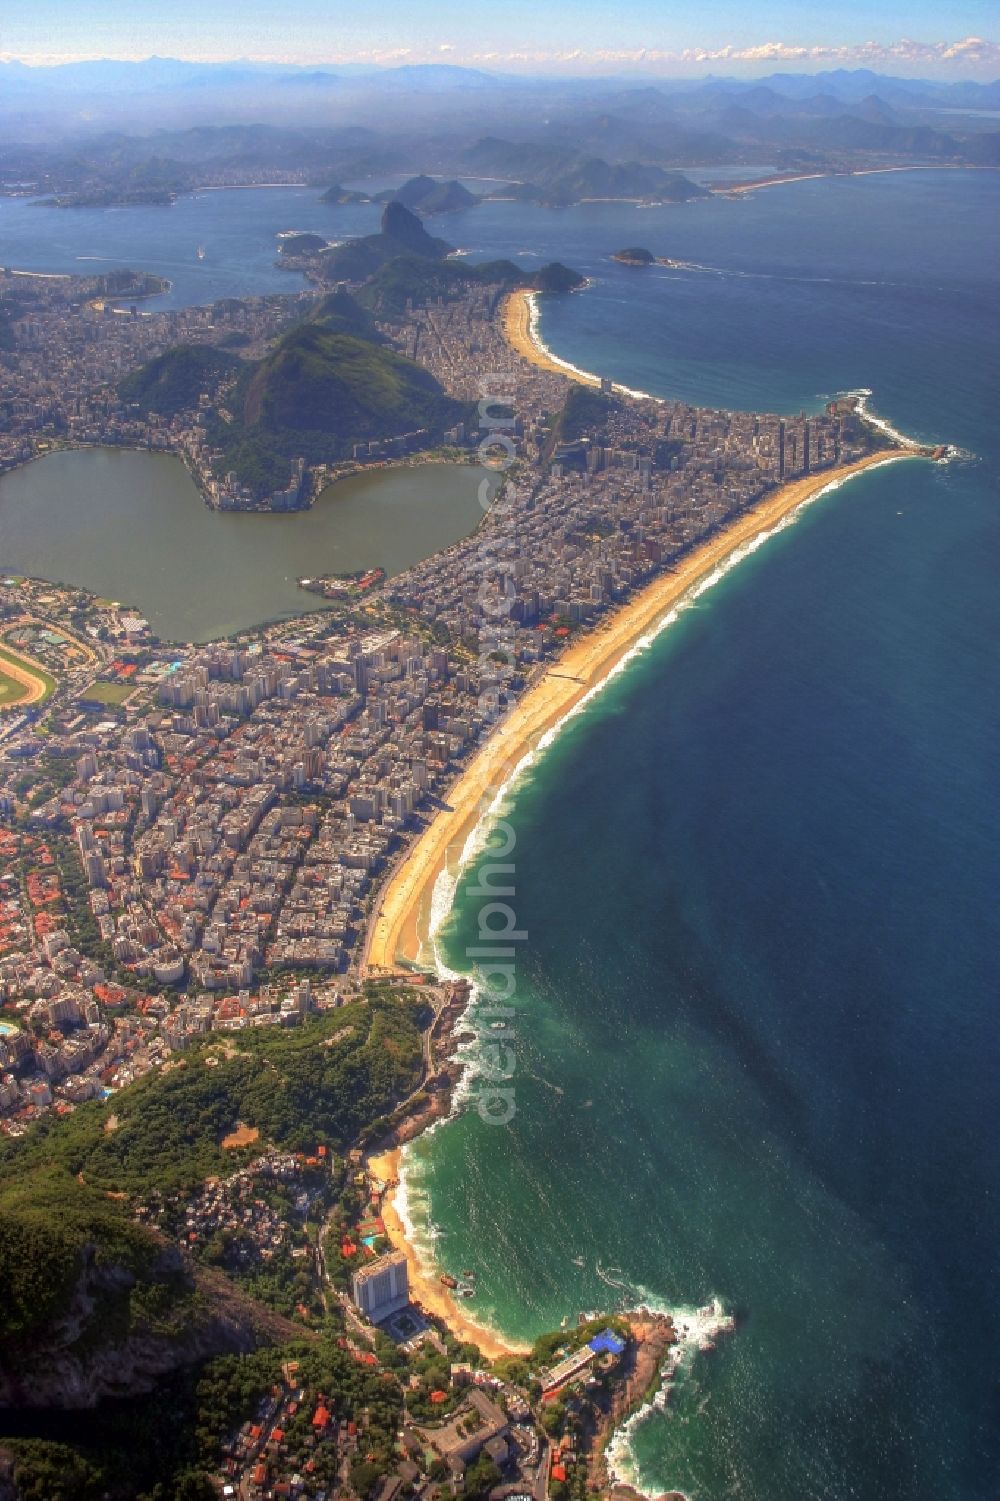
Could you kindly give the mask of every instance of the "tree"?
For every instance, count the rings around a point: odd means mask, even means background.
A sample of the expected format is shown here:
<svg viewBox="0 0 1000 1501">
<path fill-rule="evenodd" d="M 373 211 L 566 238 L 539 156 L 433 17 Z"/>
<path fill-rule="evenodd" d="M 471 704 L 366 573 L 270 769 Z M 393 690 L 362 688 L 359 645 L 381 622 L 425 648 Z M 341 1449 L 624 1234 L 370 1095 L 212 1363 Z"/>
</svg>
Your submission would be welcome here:
<svg viewBox="0 0 1000 1501">
<path fill-rule="evenodd" d="M 173 1501 L 217 1501 L 217 1492 L 209 1476 L 203 1471 L 188 1470 L 179 1476 L 174 1488 Z"/>
<path fill-rule="evenodd" d="M 375 1484 L 379 1479 L 382 1473 L 377 1465 L 366 1460 L 360 1460 L 353 1463 L 351 1467 L 351 1482 L 358 1495 L 363 1498 L 368 1496 Z"/>
<path fill-rule="evenodd" d="M 499 1468 L 484 1452 L 466 1471 L 463 1489 L 464 1495 L 470 1498 L 486 1497 L 493 1487 L 500 1483 L 502 1477 Z"/>
</svg>

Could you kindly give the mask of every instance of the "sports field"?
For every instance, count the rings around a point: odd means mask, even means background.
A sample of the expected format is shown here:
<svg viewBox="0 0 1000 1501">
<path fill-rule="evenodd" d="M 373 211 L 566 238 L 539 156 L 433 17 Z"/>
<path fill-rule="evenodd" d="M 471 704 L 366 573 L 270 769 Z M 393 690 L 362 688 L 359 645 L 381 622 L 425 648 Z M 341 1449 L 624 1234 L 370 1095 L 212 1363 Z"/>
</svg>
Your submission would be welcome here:
<svg viewBox="0 0 1000 1501">
<path fill-rule="evenodd" d="M 0 710 L 8 708 L 25 708 L 43 701 L 55 691 L 56 682 L 41 666 L 0 644 Z"/>
</svg>

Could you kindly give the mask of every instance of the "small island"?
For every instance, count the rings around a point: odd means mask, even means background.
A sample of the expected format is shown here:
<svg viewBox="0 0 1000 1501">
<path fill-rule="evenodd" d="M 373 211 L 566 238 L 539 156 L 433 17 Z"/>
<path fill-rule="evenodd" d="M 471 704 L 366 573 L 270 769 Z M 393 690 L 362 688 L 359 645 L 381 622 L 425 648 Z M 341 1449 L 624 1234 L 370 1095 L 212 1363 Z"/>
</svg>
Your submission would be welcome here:
<svg viewBox="0 0 1000 1501">
<path fill-rule="evenodd" d="M 655 264 L 656 258 L 648 249 L 637 247 L 628 247 L 614 252 L 611 258 L 615 261 L 628 266 L 643 267 Z"/>
<path fill-rule="evenodd" d="M 303 233 L 287 233 L 279 237 L 279 254 L 286 258 L 297 257 L 306 257 L 318 254 L 330 248 L 330 242 L 322 236 L 304 231 Z"/>
</svg>

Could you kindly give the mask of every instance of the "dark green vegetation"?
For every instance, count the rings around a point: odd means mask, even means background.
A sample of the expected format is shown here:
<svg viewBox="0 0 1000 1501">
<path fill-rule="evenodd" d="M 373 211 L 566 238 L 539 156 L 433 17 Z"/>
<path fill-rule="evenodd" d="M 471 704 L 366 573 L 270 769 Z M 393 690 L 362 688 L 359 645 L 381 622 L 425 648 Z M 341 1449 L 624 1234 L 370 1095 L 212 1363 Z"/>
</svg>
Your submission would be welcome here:
<svg viewBox="0 0 1000 1501">
<path fill-rule="evenodd" d="M 421 1030 L 430 1018 L 425 1002 L 416 992 L 374 986 L 367 995 L 296 1029 L 266 1028 L 213 1039 L 116 1095 L 112 1103 L 89 1103 L 62 1120 L 51 1118 L 26 1138 L 3 1143 L 0 1160 L 0 1405 L 78 1407 L 104 1395 L 140 1391 L 177 1366 L 291 1337 L 294 1328 L 263 1305 L 293 1311 L 305 1263 L 279 1258 L 245 1281 L 242 1291 L 214 1268 L 226 1260 L 208 1253 L 198 1263 L 134 1218 L 136 1206 L 154 1200 L 174 1204 L 171 1235 L 184 1228 L 184 1203 L 211 1177 L 223 1178 L 271 1146 L 308 1155 L 328 1147 L 328 1164 L 373 1132 L 385 1131 L 388 1117 L 418 1084 L 422 1063 Z M 225 1150 L 220 1143 L 241 1123 L 257 1128 L 260 1138 L 250 1146 Z M 316 1169 L 335 1197 L 340 1180 L 317 1160 Z"/>
<path fill-rule="evenodd" d="M 627 265 L 646 266 L 654 263 L 655 258 L 649 250 L 641 247 L 627 247 L 614 252 L 612 258 L 616 261 Z"/>
<path fill-rule="evenodd" d="M 13 1436 L 0 1439 L 0 1453 L 12 1455 L 21 1501 L 212 1501 L 218 1494 L 207 1477 L 220 1466 L 220 1439 L 259 1413 L 261 1399 L 281 1381 L 283 1362 L 297 1361 L 297 1382 L 312 1393 L 320 1392 L 334 1417 L 364 1424 L 365 1448 L 356 1463 L 361 1496 L 396 1464 L 396 1437 L 403 1408 L 403 1391 L 399 1372 L 362 1365 L 338 1345 L 339 1324 L 332 1319 L 317 1341 L 293 1336 L 280 1347 L 222 1356 L 162 1379 L 155 1394 L 108 1403 L 85 1415 L 60 1415 L 61 1443 L 34 1436 L 45 1427 L 29 1413 L 1 1424 Z M 336 1450 L 312 1448 L 310 1401 L 283 1427 L 288 1454 L 313 1463 L 312 1485 L 324 1485 L 335 1495 L 338 1478 Z M 289 1472 L 298 1467 L 290 1456 Z M 404 1373 L 406 1360 L 397 1358 Z"/>
<path fill-rule="evenodd" d="M 572 291 L 584 285 L 586 280 L 584 276 L 559 262 L 553 262 L 541 269 L 533 279 L 538 291 L 561 293 Z"/>
<path fill-rule="evenodd" d="M 221 1149 L 221 1141 L 241 1122 L 260 1131 L 260 1142 L 311 1153 L 319 1143 L 343 1152 L 374 1122 L 381 1122 L 419 1080 L 422 1003 L 408 993 L 372 990 L 370 996 L 296 1029 L 250 1029 L 189 1052 L 171 1070 L 155 1072 L 117 1095 L 111 1104 L 87 1103 L 69 1118 L 0 1149 L 0 1185 L 14 1174 L 21 1178 L 53 1164 L 97 1189 L 133 1194 L 190 1191 L 210 1175 L 232 1171 L 241 1154 Z"/>
<path fill-rule="evenodd" d="M 318 260 L 325 280 L 360 282 L 372 275 L 386 262 L 399 255 L 417 256 L 431 260 L 442 260 L 453 248 L 443 240 L 429 235 L 418 218 L 400 202 L 393 200 L 388 203 L 383 211 L 379 233 L 350 240 L 325 252 Z"/>
<path fill-rule="evenodd" d="M 270 354 L 243 374 L 229 405 L 236 419 L 230 424 L 215 422 L 212 435 L 225 454 L 219 468 L 233 471 L 259 495 L 288 485 L 291 460 L 301 456 L 309 463 L 330 462 L 350 455 L 353 443 L 426 430 L 428 447 L 465 412 L 461 404 L 446 396 L 437 380 L 419 365 L 384 346 L 372 328 L 366 313 L 344 293 L 325 298 L 314 315 L 284 336 Z"/>
<path fill-rule="evenodd" d="M 570 388 L 558 421 L 558 438 L 565 442 L 572 442 L 585 435 L 600 436 L 610 415 L 619 408 L 619 404 L 615 398 L 604 394 L 589 386 L 574 384 Z"/>
<path fill-rule="evenodd" d="M 22 1176 L 6 1173 L 0 1185 L 0 1307 L 3 1311 L 0 1349 L 37 1334 L 64 1313 L 76 1289 L 85 1257 L 92 1252 L 96 1267 L 121 1268 L 137 1276 L 149 1270 L 160 1249 L 147 1232 L 136 1226 L 117 1204 L 98 1189 L 72 1179 L 63 1169 L 41 1167 Z"/>
<path fill-rule="evenodd" d="M 329 242 L 321 236 L 310 233 L 288 235 L 279 242 L 279 254 L 287 258 L 296 257 L 313 256 L 328 248 Z"/>
<path fill-rule="evenodd" d="M 242 362 L 235 356 L 209 346 L 195 345 L 181 345 L 167 351 L 128 376 L 120 383 L 119 393 L 123 401 L 137 404 L 144 416 L 152 412 L 165 416 L 174 416 L 182 411 L 196 407 L 200 394 L 212 391 L 222 379 L 240 369 Z"/>
</svg>

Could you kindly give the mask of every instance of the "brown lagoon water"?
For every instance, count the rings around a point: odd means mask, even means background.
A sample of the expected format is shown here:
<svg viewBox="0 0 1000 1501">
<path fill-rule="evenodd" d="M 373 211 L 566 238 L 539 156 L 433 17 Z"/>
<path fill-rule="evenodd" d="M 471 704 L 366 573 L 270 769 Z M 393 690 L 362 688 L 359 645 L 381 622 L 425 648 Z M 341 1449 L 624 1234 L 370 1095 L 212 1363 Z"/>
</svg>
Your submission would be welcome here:
<svg viewBox="0 0 1000 1501">
<path fill-rule="evenodd" d="M 97 449 L 56 452 L 0 479 L 0 569 L 70 583 L 135 606 L 164 640 L 206 641 L 322 606 L 319 598 L 298 588 L 299 577 L 379 566 L 394 574 L 470 533 L 482 517 L 477 490 L 485 472 L 480 466 L 437 464 L 378 471 L 354 476 L 326 489 L 311 510 L 277 516 L 209 511 L 184 465 L 176 457 L 148 452 Z"/>
</svg>

